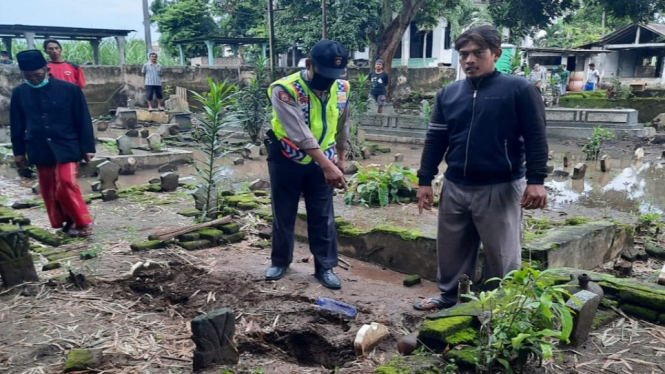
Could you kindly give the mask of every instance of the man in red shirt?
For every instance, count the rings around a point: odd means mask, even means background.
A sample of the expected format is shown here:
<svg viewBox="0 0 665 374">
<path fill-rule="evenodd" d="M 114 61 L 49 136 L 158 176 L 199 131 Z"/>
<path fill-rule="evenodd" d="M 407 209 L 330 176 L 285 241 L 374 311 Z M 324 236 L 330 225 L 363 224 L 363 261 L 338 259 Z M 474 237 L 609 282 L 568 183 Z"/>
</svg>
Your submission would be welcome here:
<svg viewBox="0 0 665 374">
<path fill-rule="evenodd" d="M 43 42 L 44 51 L 49 55 L 48 67 L 50 75 L 55 78 L 61 80 L 76 84 L 82 89 L 85 85 L 85 76 L 80 66 L 68 61 L 64 60 L 62 56 L 62 48 L 59 41 L 50 39 Z"/>
</svg>

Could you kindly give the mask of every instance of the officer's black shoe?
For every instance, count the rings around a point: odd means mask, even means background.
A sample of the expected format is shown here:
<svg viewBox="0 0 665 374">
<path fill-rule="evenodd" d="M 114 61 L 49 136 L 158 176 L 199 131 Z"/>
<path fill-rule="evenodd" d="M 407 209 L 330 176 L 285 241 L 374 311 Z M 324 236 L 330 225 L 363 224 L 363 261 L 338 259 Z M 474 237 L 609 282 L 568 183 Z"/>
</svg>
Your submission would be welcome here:
<svg viewBox="0 0 665 374">
<path fill-rule="evenodd" d="M 275 266 L 273 265 L 268 268 L 266 272 L 265 277 L 266 281 L 271 281 L 278 280 L 284 277 L 285 274 L 288 267 L 283 267 Z"/>
<path fill-rule="evenodd" d="M 337 275 L 333 271 L 332 269 L 317 269 L 315 273 L 315 277 L 317 278 L 324 287 L 331 289 L 341 289 L 341 282 Z"/>
</svg>

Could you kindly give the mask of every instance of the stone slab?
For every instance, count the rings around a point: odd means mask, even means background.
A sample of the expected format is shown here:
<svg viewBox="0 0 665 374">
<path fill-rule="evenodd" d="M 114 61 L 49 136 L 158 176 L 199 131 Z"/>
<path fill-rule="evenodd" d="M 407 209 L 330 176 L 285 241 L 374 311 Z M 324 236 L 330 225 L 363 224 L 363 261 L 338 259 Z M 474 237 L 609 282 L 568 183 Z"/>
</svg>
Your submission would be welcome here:
<svg viewBox="0 0 665 374">
<path fill-rule="evenodd" d="M 191 322 L 192 339 L 196 346 L 193 356 L 193 368 L 195 372 L 211 367 L 216 364 L 221 365 L 233 365 L 238 363 L 239 355 L 234 343 L 235 325 L 235 319 L 234 314 L 230 309 L 224 308 L 194 318 Z"/>
</svg>

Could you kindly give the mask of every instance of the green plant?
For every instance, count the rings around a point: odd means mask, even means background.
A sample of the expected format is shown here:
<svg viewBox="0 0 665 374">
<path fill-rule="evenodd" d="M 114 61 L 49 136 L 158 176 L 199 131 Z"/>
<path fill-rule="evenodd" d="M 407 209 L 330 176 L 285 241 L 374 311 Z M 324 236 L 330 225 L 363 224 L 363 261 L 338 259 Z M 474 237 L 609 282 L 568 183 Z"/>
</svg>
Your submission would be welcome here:
<svg viewBox="0 0 665 374">
<path fill-rule="evenodd" d="M 92 248 L 86 251 L 83 251 L 79 254 L 82 258 L 86 257 L 90 257 L 92 258 L 97 257 L 98 254 L 102 251 L 103 247 L 104 246 L 100 243 L 95 243 L 92 247 Z"/>
<path fill-rule="evenodd" d="M 116 142 L 112 142 L 111 141 L 103 143 L 103 147 L 107 150 L 106 151 L 112 154 L 116 154 L 119 152 L 118 147 Z"/>
<path fill-rule="evenodd" d="M 377 166 L 364 167 L 357 164 L 358 172 L 349 179 L 348 190 L 344 198 L 346 206 L 356 202 L 360 205 L 370 206 L 377 203 L 382 207 L 387 206 L 391 201 L 398 202 L 400 193 L 409 192 L 412 190 L 411 184 L 417 183 L 417 177 L 413 170 L 389 164 L 383 167 Z"/>
<path fill-rule="evenodd" d="M 349 147 L 346 154 L 347 159 L 355 159 L 362 157 L 362 151 L 363 143 L 360 138 L 360 125 L 362 120 L 367 114 L 368 106 L 369 84 L 368 75 L 359 73 L 356 77 L 349 81 L 350 85 L 350 93 L 348 101 L 349 131 Z"/>
<path fill-rule="evenodd" d="M 201 135 L 201 151 L 204 156 L 202 160 L 196 160 L 195 167 L 200 178 L 203 182 L 203 208 L 198 222 L 205 222 L 209 216 L 214 214 L 217 210 L 216 202 L 217 198 L 216 186 L 220 183 L 223 176 L 220 166 L 215 165 L 217 161 L 227 153 L 223 148 L 223 143 L 228 137 L 221 137 L 220 132 L 227 126 L 239 123 L 237 118 L 226 111 L 233 106 L 234 91 L 238 88 L 234 85 L 224 82 L 217 83 L 208 77 L 209 92 L 202 94 L 192 92 L 195 98 L 201 105 L 202 115 L 199 119 L 200 123 L 199 128 Z"/>
<path fill-rule="evenodd" d="M 484 312 L 481 319 L 480 342 L 476 349 L 478 356 L 477 367 L 482 371 L 492 373 L 499 369 L 506 373 L 512 373 L 515 365 L 523 370 L 525 364 L 530 361 L 535 361 L 541 364 L 543 360 L 553 357 L 553 346 L 557 341 L 568 342 L 573 325 L 572 313 L 565 305 L 567 297 L 571 297 L 568 291 L 562 286 L 555 285 L 547 275 L 548 271 L 540 272 L 528 267 L 511 272 L 502 279 L 496 278 L 488 280 L 488 282 L 500 282 L 498 289 L 481 292 L 478 297 L 471 295 L 465 296 L 480 303 Z"/>
<path fill-rule="evenodd" d="M 630 99 L 633 95 L 632 90 L 627 86 L 623 84 L 619 78 L 613 78 L 610 80 L 611 88 L 606 92 L 606 97 L 612 99 Z"/>
<path fill-rule="evenodd" d="M 163 95 L 165 99 L 168 99 L 173 92 L 173 86 L 169 85 L 166 85 L 163 90 Z"/>
<path fill-rule="evenodd" d="M 646 213 L 639 216 L 638 221 L 638 225 L 636 226 L 636 230 L 638 234 L 654 236 L 654 237 L 659 235 L 664 223 L 661 220 L 663 215 L 659 213 Z"/>
<path fill-rule="evenodd" d="M 429 101 L 425 100 L 421 102 L 419 118 L 423 121 L 423 123 L 427 125 L 430 122 L 433 106 Z"/>
<path fill-rule="evenodd" d="M 163 151 L 166 145 L 164 142 L 160 142 L 158 143 L 154 143 L 152 148 L 154 152 L 159 152 Z"/>
<path fill-rule="evenodd" d="M 595 127 L 592 135 L 583 146 L 582 150 L 586 155 L 586 160 L 597 160 L 601 149 L 604 142 L 615 138 L 615 136 L 610 130 L 604 129 L 599 126 Z"/>
<path fill-rule="evenodd" d="M 244 131 L 250 138 L 253 143 L 256 143 L 261 136 L 264 127 L 268 119 L 267 115 L 269 104 L 269 99 L 266 93 L 270 83 L 268 77 L 269 74 L 266 68 L 266 63 L 267 59 L 259 56 L 253 65 L 255 76 L 251 78 L 248 84 L 240 88 L 236 94 L 234 101 L 236 105 L 236 114 L 240 120 Z"/>
</svg>

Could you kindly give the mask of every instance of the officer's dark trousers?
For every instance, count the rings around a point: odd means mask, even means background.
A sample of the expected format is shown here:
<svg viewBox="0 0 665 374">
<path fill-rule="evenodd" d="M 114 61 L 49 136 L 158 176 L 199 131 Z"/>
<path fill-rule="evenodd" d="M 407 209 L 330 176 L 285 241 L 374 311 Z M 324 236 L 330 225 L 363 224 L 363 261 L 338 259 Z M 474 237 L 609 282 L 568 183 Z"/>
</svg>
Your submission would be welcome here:
<svg viewBox="0 0 665 374">
<path fill-rule="evenodd" d="M 326 184 L 323 172 L 319 165 L 314 162 L 304 165 L 295 162 L 287 158 L 279 152 L 271 154 L 268 162 L 271 185 L 273 220 L 273 230 L 271 259 L 274 266 L 286 267 L 292 262 L 294 246 L 294 230 L 300 196 L 304 195 L 306 207 L 308 230 L 308 237 L 310 249 L 314 256 L 316 269 L 330 269 L 337 266 L 338 262 L 337 251 L 337 241 L 333 205 L 333 187 Z"/>
</svg>

